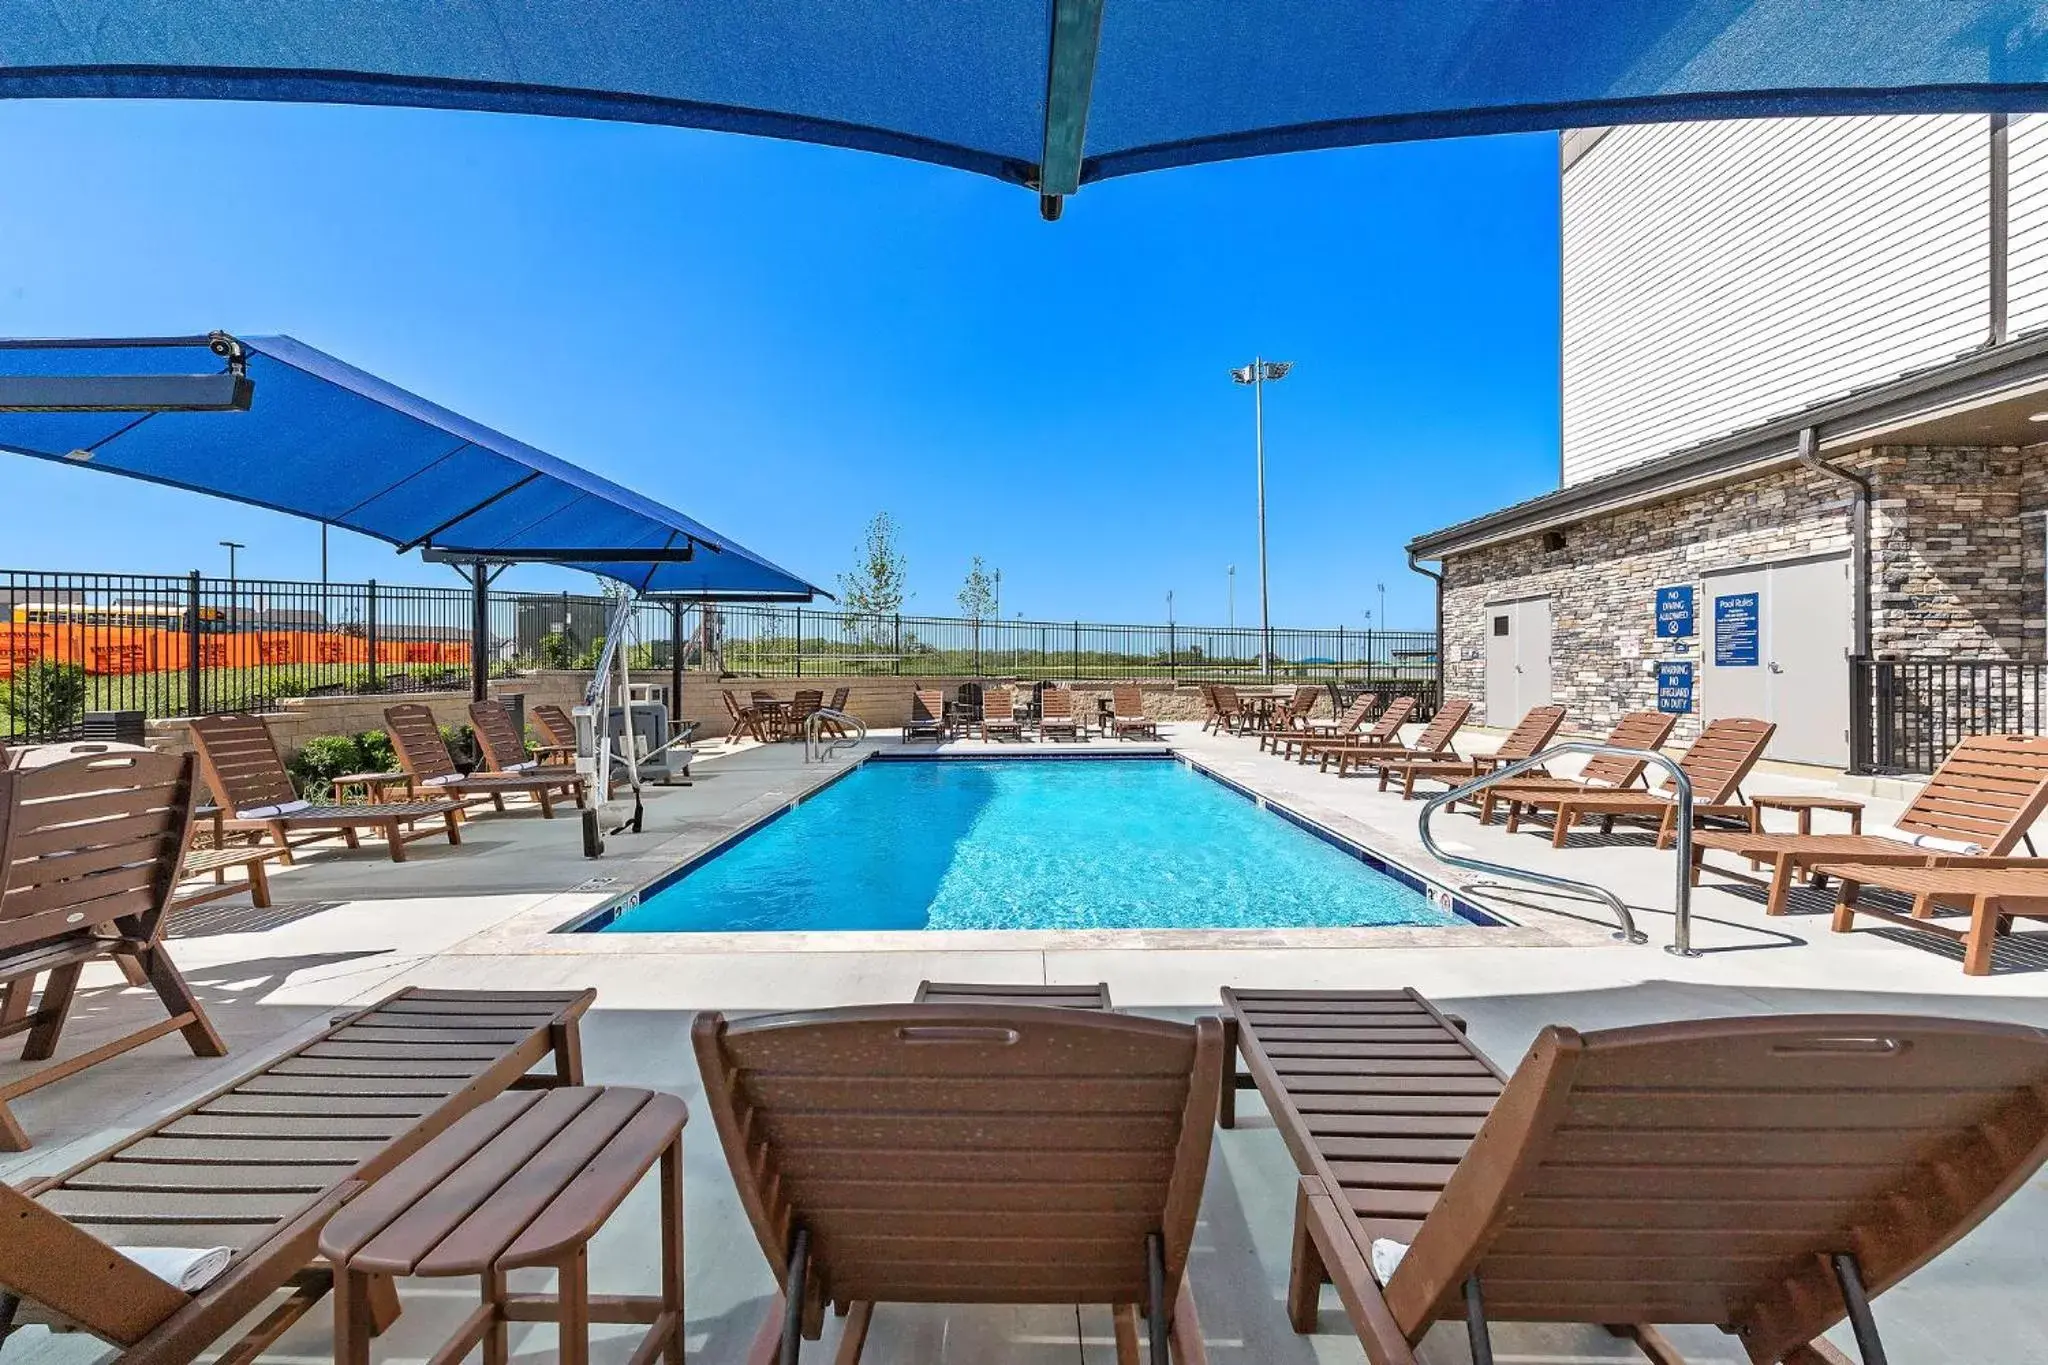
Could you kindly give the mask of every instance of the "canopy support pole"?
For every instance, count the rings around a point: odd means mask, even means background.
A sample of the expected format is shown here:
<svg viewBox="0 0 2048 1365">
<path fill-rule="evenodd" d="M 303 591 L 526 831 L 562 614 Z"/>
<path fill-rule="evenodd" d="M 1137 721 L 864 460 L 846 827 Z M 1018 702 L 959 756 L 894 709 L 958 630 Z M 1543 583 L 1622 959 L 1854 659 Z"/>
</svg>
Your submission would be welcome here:
<svg viewBox="0 0 2048 1365">
<path fill-rule="evenodd" d="M 1097 62 L 1104 0 L 1055 0 L 1049 46 L 1043 147 L 1038 179 L 1042 216 L 1049 222 L 1060 217 L 1064 197 L 1079 190 L 1086 128 Z"/>
<path fill-rule="evenodd" d="M 457 571 L 469 580 L 472 588 L 471 655 L 471 689 L 473 702 L 487 700 L 490 671 L 489 590 L 496 577 L 508 565 L 501 565 L 494 571 L 488 561 L 480 558 L 474 560 L 465 568 L 457 565 Z"/>
</svg>

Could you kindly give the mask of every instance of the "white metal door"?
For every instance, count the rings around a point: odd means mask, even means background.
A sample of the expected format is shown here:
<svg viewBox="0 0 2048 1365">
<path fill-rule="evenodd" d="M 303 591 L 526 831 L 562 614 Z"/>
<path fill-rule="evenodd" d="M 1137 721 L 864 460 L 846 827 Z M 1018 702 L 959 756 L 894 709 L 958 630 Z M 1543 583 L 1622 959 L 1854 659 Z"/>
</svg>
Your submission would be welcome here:
<svg viewBox="0 0 2048 1365">
<path fill-rule="evenodd" d="M 1759 717 L 1778 725 L 1769 752 L 1776 758 L 1834 765 L 1846 764 L 1848 710 L 1846 657 L 1851 644 L 1851 601 L 1848 558 L 1840 556 L 1770 565 L 1706 578 L 1701 712 L 1704 718 Z"/>
<path fill-rule="evenodd" d="M 1496 603 L 1484 607 L 1486 666 L 1485 722 L 1490 725 L 1512 724 L 1501 719 L 1514 713 L 1517 689 L 1516 668 L 1516 603 Z"/>
</svg>

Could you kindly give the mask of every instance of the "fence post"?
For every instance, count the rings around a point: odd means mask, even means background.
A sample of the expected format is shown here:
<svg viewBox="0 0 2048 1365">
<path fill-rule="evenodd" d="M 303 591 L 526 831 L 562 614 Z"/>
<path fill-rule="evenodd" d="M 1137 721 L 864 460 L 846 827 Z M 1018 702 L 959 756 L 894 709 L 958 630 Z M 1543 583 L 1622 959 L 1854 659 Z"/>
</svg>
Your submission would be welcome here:
<svg viewBox="0 0 2048 1365">
<path fill-rule="evenodd" d="M 196 716 L 201 713 L 201 577 L 199 571 L 193 569 L 188 576 L 186 702 L 184 714 Z"/>
<path fill-rule="evenodd" d="M 897 676 L 901 674 L 902 648 L 902 625 L 900 611 L 894 614 L 894 645 L 892 653 L 892 673 Z"/>
<path fill-rule="evenodd" d="M 1080 659 L 1081 649 L 1080 645 L 1081 637 L 1081 629 L 1080 624 L 1077 619 L 1073 624 L 1073 644 L 1071 674 L 1073 680 L 1078 681 L 1081 675 Z"/>
<path fill-rule="evenodd" d="M 670 677 L 671 687 L 669 719 L 673 721 L 680 719 L 683 713 L 683 626 L 684 608 L 681 599 L 677 598 L 670 601 L 671 619 L 671 656 Z"/>
<path fill-rule="evenodd" d="M 1177 663 L 1176 632 L 1174 623 L 1168 622 L 1168 650 L 1169 680 L 1177 684 Z"/>
<path fill-rule="evenodd" d="M 379 690 L 378 654 L 378 605 L 377 582 L 372 578 L 367 584 L 367 592 L 365 625 L 366 641 L 368 649 L 368 691 L 375 692 Z"/>
<path fill-rule="evenodd" d="M 977 678 L 982 676 L 982 637 L 981 624 L 977 618 L 974 628 L 974 646 L 975 674 Z"/>
<path fill-rule="evenodd" d="M 803 674 L 803 646 L 801 616 L 801 605 L 794 607 L 794 657 L 795 661 L 794 676 L 801 678 Z"/>
</svg>

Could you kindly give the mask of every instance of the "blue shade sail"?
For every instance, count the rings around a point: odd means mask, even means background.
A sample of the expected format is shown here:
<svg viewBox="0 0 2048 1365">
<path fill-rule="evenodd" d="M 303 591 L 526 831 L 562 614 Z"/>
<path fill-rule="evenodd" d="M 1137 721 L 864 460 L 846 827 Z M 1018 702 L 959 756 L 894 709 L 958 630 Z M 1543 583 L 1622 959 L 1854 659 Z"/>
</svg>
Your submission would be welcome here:
<svg viewBox="0 0 2048 1365">
<path fill-rule="evenodd" d="M 810 600 L 819 589 L 677 511 L 414 395 L 288 337 L 240 338 L 254 395 L 247 412 L 0 412 L 0 449 L 192 490 L 344 527 L 405 548 L 432 548 L 482 557 L 531 556 L 618 579 L 640 592 L 742 599 Z M 189 375 L 223 370 L 206 337 L 127 342 L 0 341 L 0 376 Z M 632 551 L 649 552 L 644 560 L 618 557 Z"/>
<path fill-rule="evenodd" d="M 0 97 L 166 97 L 400 104 L 638 121 L 799 139 L 917 158 L 1053 190 L 1131 172 L 1275 152 L 1452 135 L 1670 119 L 1887 112 L 2023 111 L 2048 105 L 2048 5 L 2028 0 L 427 0 L 0 0 Z"/>
</svg>

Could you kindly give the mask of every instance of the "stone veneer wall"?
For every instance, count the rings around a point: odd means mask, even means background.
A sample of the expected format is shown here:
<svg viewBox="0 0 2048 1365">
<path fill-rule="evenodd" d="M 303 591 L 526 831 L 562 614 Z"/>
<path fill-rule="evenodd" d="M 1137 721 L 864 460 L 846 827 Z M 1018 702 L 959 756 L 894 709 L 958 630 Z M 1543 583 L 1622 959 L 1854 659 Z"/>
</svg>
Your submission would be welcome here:
<svg viewBox="0 0 2048 1365">
<path fill-rule="evenodd" d="M 1700 635 L 1684 654 L 1655 639 L 1651 607 L 1656 586 L 1700 582 L 1703 574 L 1850 549 L 1848 486 L 1798 466 L 1569 526 L 1561 551 L 1546 551 L 1540 534 L 1458 555 L 1445 561 L 1445 695 L 1471 697 L 1483 716 L 1487 603 L 1545 595 L 1552 599 L 1553 698 L 1570 708 L 1570 729 L 1603 732 L 1624 711 L 1655 707 L 1655 661 L 1673 657 L 1699 659 Z M 2025 454 L 2011 449 L 1878 447 L 1829 461 L 1872 479 L 1871 594 L 1873 648 L 1879 653 L 2002 659 L 2041 656 L 2044 631 L 2042 527 L 2020 513 L 2048 506 L 2048 473 L 2031 471 Z M 1679 721 L 1678 739 L 1698 733 L 1697 715 Z M 1485 717 L 1487 725 L 1511 725 L 1516 717 Z"/>
</svg>

